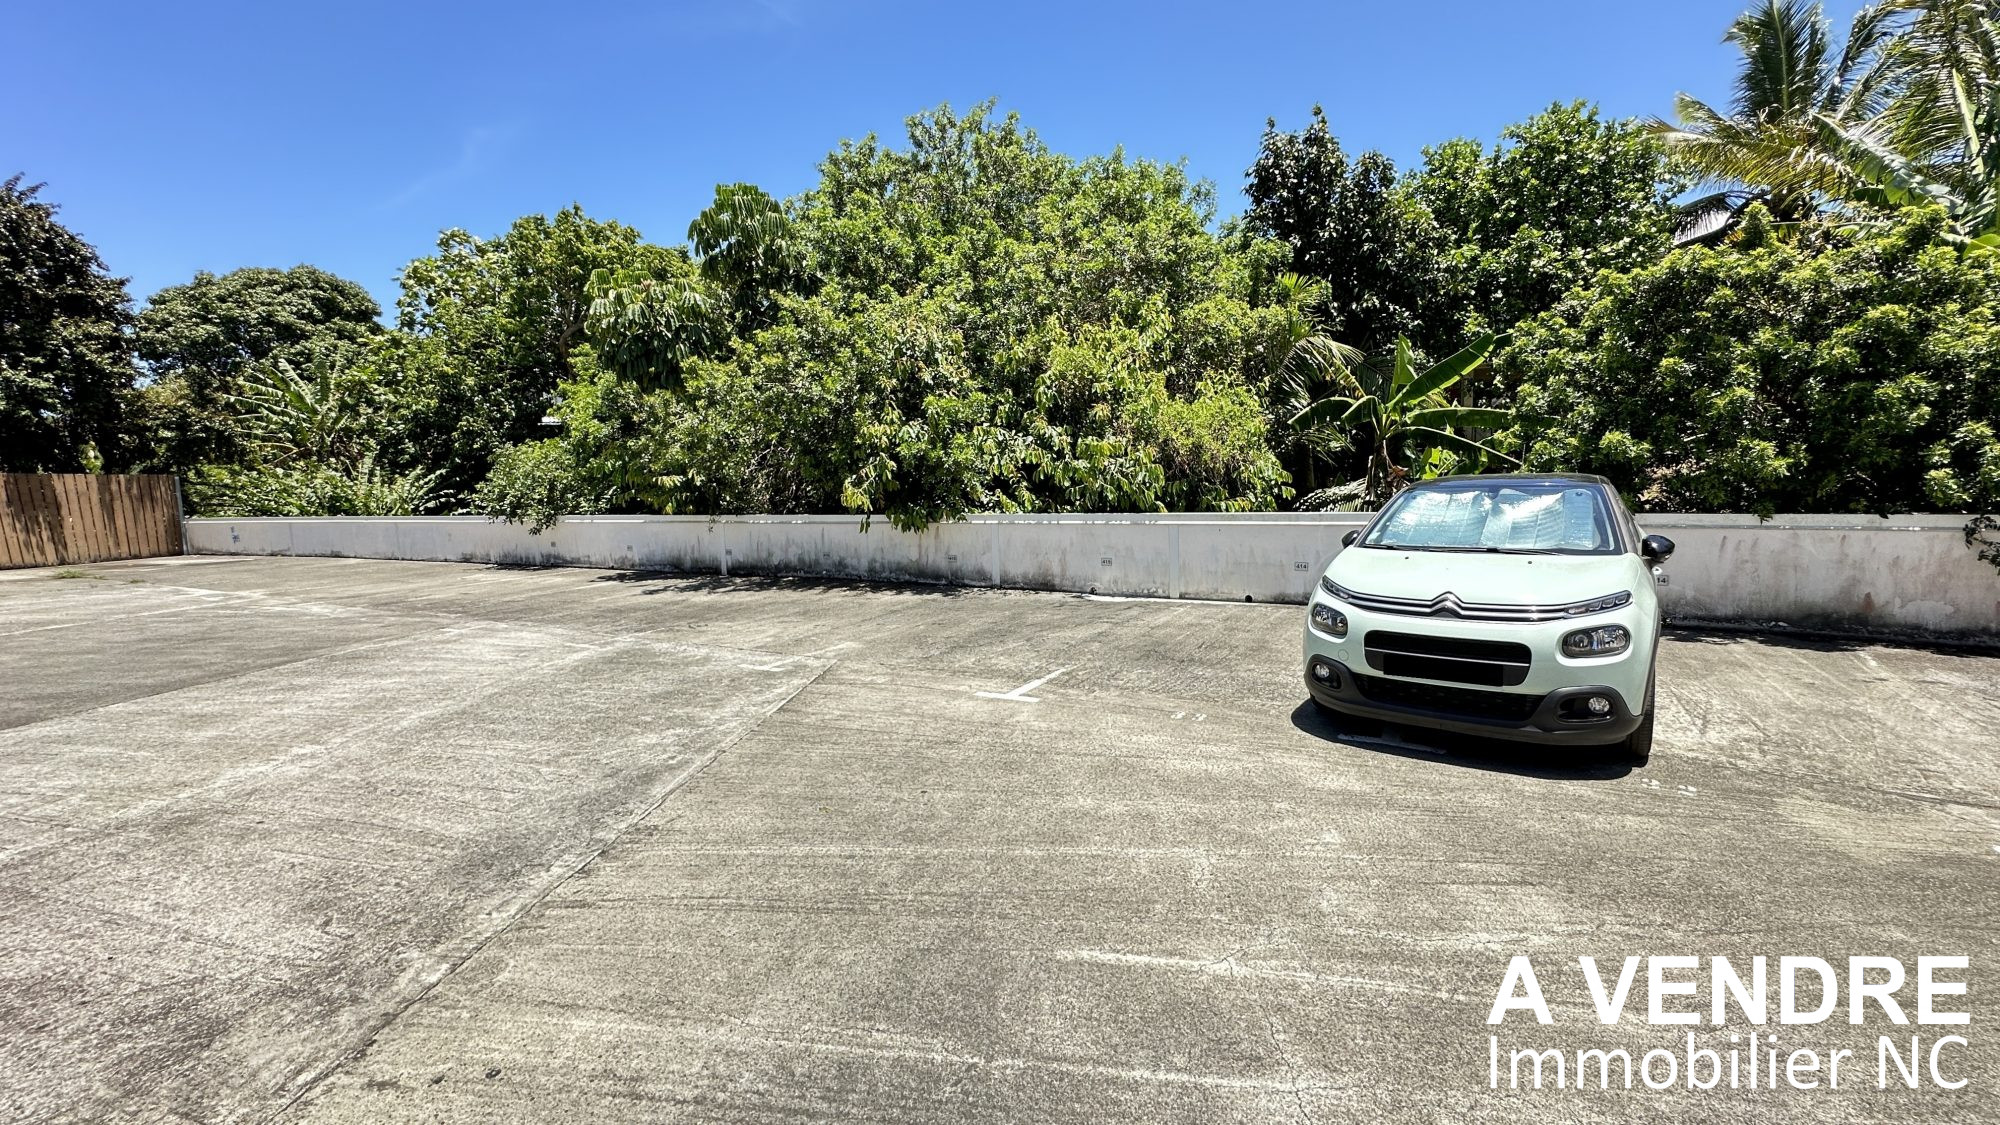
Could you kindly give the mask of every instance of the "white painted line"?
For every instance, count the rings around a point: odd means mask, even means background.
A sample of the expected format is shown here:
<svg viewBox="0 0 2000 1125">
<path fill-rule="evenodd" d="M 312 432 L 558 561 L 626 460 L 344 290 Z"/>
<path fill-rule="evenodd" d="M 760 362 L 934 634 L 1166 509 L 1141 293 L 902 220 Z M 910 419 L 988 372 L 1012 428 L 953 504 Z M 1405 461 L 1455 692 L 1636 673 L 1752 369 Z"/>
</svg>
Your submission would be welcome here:
<svg viewBox="0 0 2000 1125">
<path fill-rule="evenodd" d="M 1066 666 L 1005 693 L 982 691 L 974 693 L 976 697 L 1001 700 L 1032 703 L 1039 702 L 1039 698 L 1024 694 L 1039 687 L 1067 671 Z"/>
<path fill-rule="evenodd" d="M 11 637 L 36 632 L 57 630 L 78 627 L 92 623 L 87 621 L 81 621 L 32 627 L 0 633 L 0 637 Z"/>
</svg>

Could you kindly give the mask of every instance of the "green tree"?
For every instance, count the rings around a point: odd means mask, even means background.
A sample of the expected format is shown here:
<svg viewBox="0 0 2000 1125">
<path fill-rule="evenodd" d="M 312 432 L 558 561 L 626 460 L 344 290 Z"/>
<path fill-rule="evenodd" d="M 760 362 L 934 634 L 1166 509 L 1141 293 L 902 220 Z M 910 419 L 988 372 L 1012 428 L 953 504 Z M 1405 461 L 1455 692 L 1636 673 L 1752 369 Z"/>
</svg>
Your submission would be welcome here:
<svg viewBox="0 0 2000 1125">
<path fill-rule="evenodd" d="M 186 500 L 192 513 L 207 516 L 347 515 L 403 515 L 424 513 L 451 501 L 452 493 L 438 489 L 443 471 L 421 468 L 400 471 L 383 464 L 364 409 L 371 389 L 366 371 L 344 366 L 338 353 L 321 353 L 302 371 L 281 358 L 255 364 L 238 379 L 238 389 L 223 400 L 223 425 L 244 450 L 244 463 L 203 463 L 187 473 Z"/>
<path fill-rule="evenodd" d="M 1452 241 L 1450 280 L 1440 286 L 1462 309 L 1455 331 L 1504 329 L 1553 306 L 1569 289 L 1589 283 L 1600 270 L 1626 270 L 1658 259 L 1668 250 L 1674 222 L 1660 143 L 1634 122 L 1602 120 L 1595 108 L 1580 102 L 1556 105 L 1503 131 L 1500 144 L 1481 159 L 1476 143 L 1461 140 L 1426 149 L 1424 166 L 1409 177 L 1405 189 Z"/>
<path fill-rule="evenodd" d="M 1913 17 L 1885 46 L 1878 69 L 1895 95 L 1881 114 L 1859 125 L 1821 114 L 1813 163 L 1831 175 L 1827 189 L 1843 202 L 1847 220 L 1879 227 L 1890 221 L 1878 213 L 1908 206 L 1937 205 L 1946 212 L 1945 239 L 1956 244 L 1990 249 L 2000 247 L 2000 60 L 2000 27 L 1985 15 L 1987 6 L 1951 0 L 1894 4 L 1895 12 Z"/>
<path fill-rule="evenodd" d="M 124 279 L 110 276 L 95 250 L 56 219 L 57 207 L 37 199 L 42 185 L 22 186 L 22 175 L 0 181 L 0 469 L 19 472 L 78 471 L 99 463 L 119 468 L 130 460 L 122 426 L 135 374 L 127 332 L 133 319 Z"/>
<path fill-rule="evenodd" d="M 353 382 L 338 367 L 335 357 L 322 355 L 303 374 L 281 359 L 253 366 L 226 401 L 233 411 L 229 429 L 256 464 L 280 466 L 300 461 L 332 463 L 357 455 L 359 443 Z"/>
<path fill-rule="evenodd" d="M 1876 6 L 1886 31 L 1870 80 L 1888 95 L 1878 107 L 1877 136 L 1897 152 L 1916 157 L 1966 155 L 1956 147 L 1964 140 L 1963 94 L 1977 96 L 2000 79 L 2000 45 L 1988 0 L 1884 0 Z M 1860 122 L 1833 114 L 1831 124 L 1851 128 Z"/>
<path fill-rule="evenodd" d="M 554 216 L 524 216 L 499 238 L 483 240 L 457 229 L 440 236 L 437 255 L 413 261 L 403 270 L 397 332 L 385 337 L 366 363 L 381 394 L 382 455 L 392 466 L 441 470 L 447 491 L 468 492 L 484 478 L 502 448 L 546 436 L 541 422 L 555 404 L 558 384 L 575 377 L 571 353 L 585 341 L 592 303 L 590 280 L 598 272 L 636 271 L 645 276 L 670 276 L 690 268 L 684 250 L 643 243 L 637 231 L 620 223 L 592 220 L 574 205 Z"/>
<path fill-rule="evenodd" d="M 675 261 L 676 269 L 659 271 L 637 269 L 597 270 L 587 287 L 591 300 L 586 330 L 603 367 L 646 389 L 679 390 L 689 363 L 719 350 L 728 338 L 729 312 L 724 306 L 726 298 L 684 262 Z"/>
<path fill-rule="evenodd" d="M 978 510 L 1154 510 L 1172 504 L 1263 506 L 1281 496 L 1285 477 L 1264 440 L 1266 420 L 1255 395 L 1288 348 L 1283 311 L 1260 301 L 1275 274 L 1276 246 L 1253 239 L 1233 254 L 1210 231 L 1212 191 L 1173 166 L 1109 156 L 1076 161 L 1049 151 L 1032 132 L 980 105 L 960 116 L 945 108 L 910 119 L 907 149 L 886 148 L 872 137 L 844 144 L 822 164 L 820 185 L 799 199 L 782 235 L 811 270 L 755 283 L 769 321 L 716 350 L 694 341 L 682 331 L 696 316 L 663 315 L 690 301 L 670 290 L 664 304 L 632 299 L 605 308 L 604 327 L 629 324 L 635 353 L 666 358 L 625 363 L 618 337 L 592 326 L 608 370 L 668 393 L 648 400 L 649 429 L 625 478 L 672 511 L 861 511 L 912 527 Z M 698 219 L 704 281 L 734 294 L 740 274 L 710 263 L 733 251 L 728 240 L 710 241 Z M 774 211 L 740 191 L 732 199 L 775 223 Z M 678 367 L 680 381 L 645 375 Z"/>
<path fill-rule="evenodd" d="M 1246 174 L 1249 206 L 1242 220 L 1249 231 L 1291 247 L 1290 271 L 1325 283 L 1326 303 L 1321 316 L 1326 332 L 1368 350 L 1388 345 L 1399 333 L 1424 338 L 1444 327 L 1436 321 L 1451 317 L 1439 304 L 1443 248 L 1427 214 L 1410 206 L 1399 189 L 1395 167 L 1385 155 L 1371 151 L 1351 160 L 1331 132 L 1322 107 L 1313 106 L 1311 123 L 1297 132 L 1279 131 L 1274 120 L 1267 122 L 1257 158 Z"/>
<path fill-rule="evenodd" d="M 309 462 L 289 467 L 200 466 L 187 477 L 185 497 L 191 515 L 223 517 L 306 516 L 393 516 L 423 514 L 433 510 L 449 498 L 436 489 L 441 472 L 391 472 L 380 467 L 370 452 L 345 469 Z"/>
<path fill-rule="evenodd" d="M 734 330 L 743 335 L 771 324 L 776 315 L 776 300 L 780 295 L 805 292 L 812 288 L 803 244 L 796 226 L 782 205 L 754 185 L 740 183 L 716 186 L 715 201 L 692 222 L 687 236 L 699 261 L 701 275 L 727 295 L 732 306 Z"/>
<path fill-rule="evenodd" d="M 343 366 L 354 362 L 381 331 L 379 306 L 362 286 L 311 266 L 301 265 L 290 269 L 244 268 L 220 276 L 202 271 L 188 284 L 167 287 L 154 294 L 138 317 L 135 343 L 151 377 L 144 391 L 153 463 L 162 468 L 183 469 L 202 462 L 236 462 L 247 453 L 230 430 L 228 399 L 241 392 L 247 374 L 259 364 L 282 363 L 303 371 L 324 359 Z"/>
</svg>

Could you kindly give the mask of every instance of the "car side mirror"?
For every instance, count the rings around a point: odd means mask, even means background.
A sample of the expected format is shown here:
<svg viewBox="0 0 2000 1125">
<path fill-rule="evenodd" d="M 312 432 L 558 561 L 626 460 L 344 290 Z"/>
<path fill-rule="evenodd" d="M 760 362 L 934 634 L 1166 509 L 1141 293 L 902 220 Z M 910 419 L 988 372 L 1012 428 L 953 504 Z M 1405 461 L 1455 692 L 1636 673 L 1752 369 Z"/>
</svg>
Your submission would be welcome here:
<svg viewBox="0 0 2000 1125">
<path fill-rule="evenodd" d="M 1641 545 L 1641 554 L 1648 561 L 1656 564 L 1665 562 L 1674 553 L 1675 545 L 1672 540 L 1664 536 L 1655 534 L 1645 536 Z"/>
<path fill-rule="evenodd" d="M 1357 541 L 1360 536 L 1360 531 L 1357 529 L 1346 531 L 1341 538 L 1341 545 L 1344 547 L 1350 547 Z"/>
</svg>

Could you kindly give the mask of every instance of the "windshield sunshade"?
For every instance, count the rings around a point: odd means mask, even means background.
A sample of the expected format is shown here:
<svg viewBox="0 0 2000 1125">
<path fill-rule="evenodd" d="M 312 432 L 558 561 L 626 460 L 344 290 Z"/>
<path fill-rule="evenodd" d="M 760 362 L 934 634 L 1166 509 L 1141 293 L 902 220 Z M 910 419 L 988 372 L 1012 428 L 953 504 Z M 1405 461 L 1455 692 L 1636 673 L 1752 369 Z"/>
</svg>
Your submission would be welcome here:
<svg viewBox="0 0 2000 1125">
<path fill-rule="evenodd" d="M 1483 487 L 1417 488 L 1395 499 L 1364 541 L 1369 546 L 1455 550 L 1546 551 L 1566 553 L 1616 553 L 1618 549 L 1602 499 L 1595 489 L 1579 487 L 1537 487 L 1512 484 Z"/>
</svg>

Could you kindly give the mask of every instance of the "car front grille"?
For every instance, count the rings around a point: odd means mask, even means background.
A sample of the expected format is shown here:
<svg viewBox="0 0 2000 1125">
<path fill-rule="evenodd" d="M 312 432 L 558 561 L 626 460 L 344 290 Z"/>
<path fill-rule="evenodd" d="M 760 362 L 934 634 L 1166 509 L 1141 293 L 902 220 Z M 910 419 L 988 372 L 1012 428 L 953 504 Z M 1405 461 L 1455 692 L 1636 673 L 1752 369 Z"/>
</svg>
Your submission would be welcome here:
<svg viewBox="0 0 2000 1125">
<path fill-rule="evenodd" d="M 1478 720 L 1522 723 L 1532 717 L 1543 701 L 1544 695 L 1489 691 L 1466 687 L 1451 687 L 1356 674 L 1352 677 L 1364 697 L 1374 702 Z"/>
<path fill-rule="evenodd" d="M 1447 592 L 1430 599 L 1403 598 L 1363 593 L 1343 589 L 1328 591 L 1358 608 L 1389 614 L 1425 617 L 1452 617 L 1462 619 L 1530 623 L 1557 620 L 1572 616 L 1565 605 L 1526 605 L 1466 602 Z"/>
<path fill-rule="evenodd" d="M 1475 639 L 1442 637 L 1370 629 L 1364 636 L 1364 653 L 1369 667 L 1388 675 L 1494 686 L 1511 686 L 1524 682 L 1532 664 L 1530 648 L 1520 643 Z"/>
</svg>

